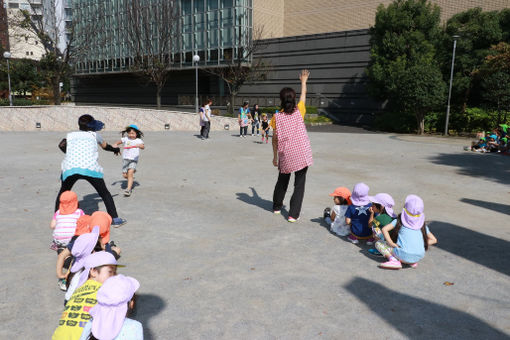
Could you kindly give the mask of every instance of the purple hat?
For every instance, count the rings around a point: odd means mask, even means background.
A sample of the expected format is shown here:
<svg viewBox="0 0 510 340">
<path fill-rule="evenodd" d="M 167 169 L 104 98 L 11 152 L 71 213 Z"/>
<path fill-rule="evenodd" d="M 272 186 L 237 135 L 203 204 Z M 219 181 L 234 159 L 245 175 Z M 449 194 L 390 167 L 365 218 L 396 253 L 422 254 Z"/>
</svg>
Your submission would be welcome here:
<svg viewBox="0 0 510 340">
<path fill-rule="evenodd" d="M 418 230 L 422 228 L 424 224 L 425 219 L 424 210 L 424 205 L 423 200 L 419 197 L 415 195 L 410 195 L 406 197 L 405 206 L 402 211 L 401 218 L 402 224 L 406 227 L 414 230 Z"/>
<path fill-rule="evenodd" d="M 83 265 L 84 269 L 80 276 L 77 288 L 87 281 L 90 269 L 93 268 L 105 265 L 117 265 L 117 262 L 115 258 L 111 253 L 104 251 L 100 251 L 89 255 L 85 259 Z"/>
<path fill-rule="evenodd" d="M 71 272 L 75 273 L 82 269 L 85 259 L 90 255 L 94 248 L 97 243 L 99 235 L 99 227 L 94 227 L 90 233 L 83 234 L 78 237 L 75 241 L 71 252 L 75 259 L 73 264 L 71 268 Z"/>
<path fill-rule="evenodd" d="M 369 188 L 366 184 L 362 183 L 359 183 L 354 186 L 353 191 L 351 197 L 351 201 L 353 205 L 363 206 L 369 203 L 370 203 L 370 201 L 368 197 Z"/>
<path fill-rule="evenodd" d="M 140 286 L 139 282 L 133 278 L 120 274 L 107 279 L 97 292 L 97 303 L 94 307 L 90 309 L 90 314 L 93 318 L 92 323 L 92 335 L 97 338 L 103 340 L 110 340 L 115 339 L 121 330 L 125 319 L 128 307 L 128 303 Z"/>
<path fill-rule="evenodd" d="M 374 196 L 368 196 L 368 197 L 371 202 L 376 203 L 382 205 L 385 209 L 387 214 L 391 217 L 395 218 L 396 216 L 393 211 L 394 201 L 392 197 L 389 194 L 385 193 L 379 193 Z"/>
</svg>

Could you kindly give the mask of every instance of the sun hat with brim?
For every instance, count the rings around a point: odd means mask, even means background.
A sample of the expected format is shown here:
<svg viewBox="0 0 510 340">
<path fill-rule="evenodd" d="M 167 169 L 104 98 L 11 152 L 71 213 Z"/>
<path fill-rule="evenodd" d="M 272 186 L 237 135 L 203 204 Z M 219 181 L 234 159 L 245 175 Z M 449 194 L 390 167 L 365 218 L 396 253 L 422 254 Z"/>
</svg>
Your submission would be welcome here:
<svg viewBox="0 0 510 340">
<path fill-rule="evenodd" d="M 60 196 L 59 210 L 60 214 L 64 215 L 68 215 L 74 213 L 78 208 L 78 200 L 77 195 L 75 192 L 71 191 L 64 191 Z"/>
<path fill-rule="evenodd" d="M 87 256 L 83 264 L 84 269 L 80 276 L 77 287 L 79 287 L 88 280 L 89 273 L 90 269 L 102 266 L 109 265 L 113 265 L 119 267 L 124 267 L 117 264 L 115 257 L 111 253 L 104 251 L 100 251 L 91 254 Z"/>
<path fill-rule="evenodd" d="M 137 125 L 133 124 L 131 124 L 127 126 L 126 129 L 131 128 L 136 129 L 134 130 L 140 131 L 140 130 Z"/>
<path fill-rule="evenodd" d="M 401 217 L 402 225 L 410 229 L 417 230 L 422 228 L 424 224 L 425 218 L 424 209 L 424 205 L 423 200 L 419 197 L 415 195 L 410 195 L 406 197 L 405 206 L 402 211 Z"/>
<path fill-rule="evenodd" d="M 81 215 L 83 216 L 79 217 L 76 223 L 75 235 L 79 236 L 90 232 L 90 228 L 89 224 L 91 217 L 90 215 Z"/>
<path fill-rule="evenodd" d="M 99 226 L 99 234 L 101 238 L 101 243 L 104 244 L 108 243 L 110 240 L 110 227 L 112 222 L 112 218 L 108 213 L 101 211 L 97 211 L 92 214 L 89 223 L 91 227 Z"/>
<path fill-rule="evenodd" d="M 494 134 L 490 135 L 489 138 L 491 138 L 495 140 L 498 139 L 498 136 Z"/>
<path fill-rule="evenodd" d="M 354 186 L 351 197 L 351 199 L 352 204 L 359 206 L 363 206 L 369 203 L 370 203 L 370 201 L 368 197 L 369 187 L 364 183 L 359 183 Z"/>
<path fill-rule="evenodd" d="M 94 120 L 87 124 L 87 127 L 91 129 L 91 131 L 99 131 L 103 129 L 105 124 L 101 121 L 97 120 L 94 119 Z"/>
<path fill-rule="evenodd" d="M 84 263 L 86 259 L 91 253 L 97 243 L 99 235 L 99 227 L 95 227 L 90 233 L 83 234 L 76 239 L 72 248 L 71 253 L 74 258 L 74 262 L 71 268 L 71 272 L 76 273 L 84 267 Z"/>
<path fill-rule="evenodd" d="M 351 193 L 349 189 L 345 187 L 337 187 L 334 191 L 334 192 L 329 194 L 329 196 L 336 197 L 341 197 L 348 201 L 349 206 L 351 203 L 351 199 L 350 201 L 351 195 Z"/>
<path fill-rule="evenodd" d="M 391 217 L 395 218 L 396 216 L 394 213 L 393 209 L 394 205 L 394 201 L 392 197 L 389 194 L 385 193 L 379 193 L 374 196 L 368 196 L 370 201 L 374 203 L 382 205 L 385 209 L 386 213 Z"/>
<path fill-rule="evenodd" d="M 105 340 L 111 340 L 116 338 L 121 331 L 126 315 L 128 308 L 128 303 L 140 286 L 139 282 L 133 278 L 119 274 L 107 279 L 99 289 L 97 293 L 97 304 L 90 309 L 90 314 L 93 318 L 92 323 L 92 335 L 98 339 Z"/>
</svg>

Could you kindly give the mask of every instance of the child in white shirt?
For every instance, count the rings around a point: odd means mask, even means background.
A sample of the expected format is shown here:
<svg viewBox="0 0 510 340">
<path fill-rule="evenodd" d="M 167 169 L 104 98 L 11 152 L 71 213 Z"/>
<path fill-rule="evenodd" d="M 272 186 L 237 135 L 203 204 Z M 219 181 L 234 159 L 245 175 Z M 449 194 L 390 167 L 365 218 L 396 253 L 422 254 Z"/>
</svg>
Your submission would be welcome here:
<svg viewBox="0 0 510 340">
<path fill-rule="evenodd" d="M 330 227 L 330 231 L 340 236 L 346 236 L 350 234 L 350 229 L 345 220 L 345 213 L 350 202 L 351 193 L 349 189 L 344 187 L 337 187 L 334 192 L 328 195 L 332 196 L 335 204 L 332 209 L 328 208 L 324 209 L 324 218 L 326 222 Z"/>
<path fill-rule="evenodd" d="M 123 174 L 123 177 L 127 179 L 127 186 L 124 192 L 124 196 L 130 196 L 132 192 L 132 188 L 134 179 L 134 174 L 136 170 L 140 152 L 139 150 L 144 148 L 144 143 L 142 139 L 143 134 L 136 125 L 132 124 L 125 128 L 125 130 L 121 132 L 122 136 L 121 140 L 115 143 L 116 148 L 119 144 L 122 144 L 123 150 L 122 156 L 123 158 L 123 166 L 122 170 Z"/>
</svg>

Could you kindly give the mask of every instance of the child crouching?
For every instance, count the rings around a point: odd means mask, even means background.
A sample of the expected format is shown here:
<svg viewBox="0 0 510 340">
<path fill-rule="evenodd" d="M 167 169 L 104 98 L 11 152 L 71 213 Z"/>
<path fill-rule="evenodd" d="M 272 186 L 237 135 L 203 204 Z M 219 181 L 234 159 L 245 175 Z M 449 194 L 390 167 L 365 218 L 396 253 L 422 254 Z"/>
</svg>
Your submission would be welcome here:
<svg viewBox="0 0 510 340">
<path fill-rule="evenodd" d="M 349 226 L 345 221 L 345 213 L 348 207 L 351 203 L 351 193 L 349 189 L 344 187 L 337 187 L 329 196 L 333 196 L 334 205 L 332 209 L 328 208 L 324 209 L 324 219 L 326 223 L 330 226 L 330 231 L 340 236 L 346 236 L 350 234 L 350 230 Z"/>
</svg>

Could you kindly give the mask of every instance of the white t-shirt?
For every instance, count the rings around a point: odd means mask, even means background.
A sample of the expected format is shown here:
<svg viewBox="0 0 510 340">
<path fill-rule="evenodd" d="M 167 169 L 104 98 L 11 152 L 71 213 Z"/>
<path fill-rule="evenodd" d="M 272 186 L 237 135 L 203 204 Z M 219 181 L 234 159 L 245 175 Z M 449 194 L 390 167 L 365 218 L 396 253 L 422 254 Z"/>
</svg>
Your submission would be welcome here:
<svg viewBox="0 0 510 340">
<path fill-rule="evenodd" d="M 143 140 L 139 138 L 132 140 L 127 137 L 122 137 L 121 140 L 123 144 L 123 159 L 138 161 L 139 156 L 140 152 L 138 147 L 132 147 L 142 144 L 144 144 Z"/>
<path fill-rule="evenodd" d="M 335 219 L 336 220 L 332 221 L 331 227 L 331 231 L 341 236 L 346 236 L 350 234 L 350 230 L 349 226 L 345 222 L 345 213 L 348 207 L 348 205 L 336 205 L 333 207 L 333 211 L 335 214 Z"/>
<path fill-rule="evenodd" d="M 129 318 L 125 318 L 123 325 L 119 333 L 113 340 L 143 340 L 143 327 L 141 323 L 135 320 Z M 85 326 L 81 335 L 80 340 L 87 340 L 92 331 L 92 321 L 89 321 Z"/>
<path fill-rule="evenodd" d="M 207 122 L 210 121 L 211 114 L 211 110 L 209 105 L 205 105 L 204 109 L 203 122 Z"/>
</svg>

